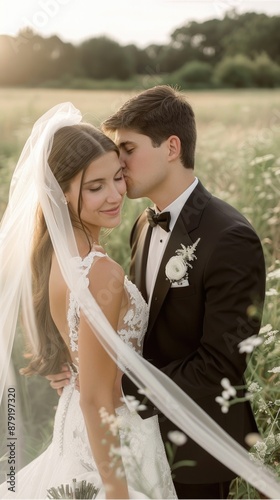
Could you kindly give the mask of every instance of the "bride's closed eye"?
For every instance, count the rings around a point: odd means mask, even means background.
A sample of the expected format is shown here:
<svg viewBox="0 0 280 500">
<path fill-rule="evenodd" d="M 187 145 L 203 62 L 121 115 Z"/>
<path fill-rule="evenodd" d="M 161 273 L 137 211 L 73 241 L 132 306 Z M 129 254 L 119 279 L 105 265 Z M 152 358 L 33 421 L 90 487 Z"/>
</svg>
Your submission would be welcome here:
<svg viewBox="0 0 280 500">
<path fill-rule="evenodd" d="M 121 181 L 125 178 L 124 177 L 123 173 L 120 174 L 119 173 L 117 178 L 116 176 L 114 180 L 117 181 Z"/>
</svg>

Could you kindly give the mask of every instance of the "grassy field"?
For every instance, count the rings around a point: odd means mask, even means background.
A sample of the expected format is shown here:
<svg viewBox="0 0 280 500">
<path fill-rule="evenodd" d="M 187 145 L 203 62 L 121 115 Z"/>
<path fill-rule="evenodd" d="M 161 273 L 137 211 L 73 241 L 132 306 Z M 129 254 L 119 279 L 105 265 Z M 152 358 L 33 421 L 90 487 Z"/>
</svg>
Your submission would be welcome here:
<svg viewBox="0 0 280 500">
<path fill-rule="evenodd" d="M 268 278 L 267 293 L 263 324 L 266 328 L 263 333 L 264 343 L 252 357 L 248 372 L 250 382 L 257 383 L 260 389 L 252 394 L 252 402 L 262 435 L 271 443 L 262 459 L 278 471 L 280 476 L 280 429 L 277 422 L 279 404 L 279 371 L 268 372 L 279 365 L 280 348 L 279 333 L 280 320 L 279 289 L 280 230 L 279 225 L 280 203 L 280 149 L 279 145 L 280 117 L 280 90 L 244 90 L 238 91 L 187 91 L 186 96 L 193 107 L 196 115 L 198 134 L 196 161 L 196 174 L 210 191 L 237 207 L 253 224 L 261 238 L 266 258 Z M 0 89 L 0 213 L 5 209 L 9 181 L 21 149 L 30 132 L 33 122 L 44 112 L 57 103 L 70 101 L 81 110 L 85 120 L 98 126 L 102 120 L 115 111 L 134 92 L 27 89 Z M 32 437 L 25 441 L 25 453 L 22 461 L 27 461 L 46 445 L 50 435 L 56 398 L 43 379 L 36 378 L 18 381 L 24 391 L 23 410 L 26 434 Z M 139 201 L 126 201 L 122 225 L 110 234 L 106 243 L 108 252 L 128 270 L 129 256 L 129 231 L 137 215 L 147 205 L 147 200 Z M 14 356 L 16 367 L 22 366 L 22 344 L 19 340 Z M 249 498 L 243 484 L 238 484 L 238 491 L 233 498 Z M 35 425 L 32 416 L 36 414 L 36 422 L 40 412 L 42 426 Z M 251 493 L 250 498 L 258 498 L 257 493 Z M 39 391 L 42 397 L 38 398 Z"/>
</svg>

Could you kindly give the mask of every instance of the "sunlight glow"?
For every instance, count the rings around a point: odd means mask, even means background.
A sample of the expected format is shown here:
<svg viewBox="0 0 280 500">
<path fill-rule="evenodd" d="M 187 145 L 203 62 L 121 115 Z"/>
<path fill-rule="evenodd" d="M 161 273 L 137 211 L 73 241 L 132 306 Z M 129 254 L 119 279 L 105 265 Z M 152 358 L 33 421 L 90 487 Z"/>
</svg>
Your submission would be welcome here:
<svg viewBox="0 0 280 500">
<path fill-rule="evenodd" d="M 145 47 L 151 43 L 165 44 L 169 42 L 171 33 L 176 29 L 193 20 L 200 22 L 207 19 L 223 17 L 228 10 L 235 8 L 240 12 L 251 11 L 265 12 L 269 15 L 280 14 L 280 7 L 279 2 L 265 0 L 261 1 L 249 0 L 140 0 L 136 1 L 126 0 L 106 0 L 95 2 L 91 0 L 41 0 L 30 0 L 26 2 L 19 0 L 0 0 L 0 34 L 17 35 L 19 31 L 27 27 L 31 28 L 34 32 L 46 36 L 58 35 L 65 42 L 79 43 L 83 40 L 104 35 L 114 39 L 121 44 L 133 43 L 138 46 Z"/>
</svg>

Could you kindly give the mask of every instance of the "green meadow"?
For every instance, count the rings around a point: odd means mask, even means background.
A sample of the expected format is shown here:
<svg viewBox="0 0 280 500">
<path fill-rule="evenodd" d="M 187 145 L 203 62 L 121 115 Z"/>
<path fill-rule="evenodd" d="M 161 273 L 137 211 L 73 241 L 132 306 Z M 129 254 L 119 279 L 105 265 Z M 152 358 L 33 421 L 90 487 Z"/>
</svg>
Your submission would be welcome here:
<svg viewBox="0 0 280 500">
<path fill-rule="evenodd" d="M 280 214 L 280 89 L 258 90 L 249 90 L 191 91 L 185 93 L 196 114 L 198 136 L 195 171 L 197 176 L 212 193 L 232 204 L 244 214 L 257 230 L 263 245 L 267 268 L 267 295 L 263 319 L 263 344 L 254 351 L 249 364 L 247 376 L 250 389 L 250 396 L 264 444 L 260 457 L 256 446 L 251 450 L 255 458 L 267 464 L 280 476 L 280 428 L 277 422 L 280 404 L 280 344 L 279 337 L 280 315 L 279 293 L 280 289 L 280 230 L 279 226 Z M 103 119 L 118 109 L 121 104 L 136 92 L 47 89 L 23 89 L 1 88 L 0 96 L 0 214 L 4 211 L 8 195 L 9 182 L 21 150 L 35 120 L 50 107 L 61 102 L 70 101 L 82 112 L 84 119 L 98 126 Z M 18 383 L 18 399 L 21 393 L 22 415 L 22 463 L 26 463 L 44 449 L 49 442 L 57 397 L 49 387 L 45 380 L 39 377 L 23 378 L 17 375 Z M 125 200 L 123 212 L 123 223 L 104 237 L 104 244 L 109 252 L 128 272 L 129 260 L 129 232 L 136 217 L 148 203 L 147 199 L 135 201 Z M 232 498 L 259 498 L 258 493 L 241 481 L 237 481 L 233 487 Z M 23 340 L 19 331 L 19 338 L 14 349 L 14 362 L 16 370 L 23 365 Z M 0 458 L 3 453 L 0 446 Z"/>
</svg>

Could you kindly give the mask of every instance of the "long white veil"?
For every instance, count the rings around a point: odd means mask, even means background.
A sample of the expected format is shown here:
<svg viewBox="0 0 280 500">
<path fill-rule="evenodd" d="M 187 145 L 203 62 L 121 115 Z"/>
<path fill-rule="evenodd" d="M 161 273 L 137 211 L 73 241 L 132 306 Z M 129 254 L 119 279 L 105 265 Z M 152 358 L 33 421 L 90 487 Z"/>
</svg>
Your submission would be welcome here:
<svg viewBox="0 0 280 500">
<path fill-rule="evenodd" d="M 36 122 L 23 150 L 13 176 L 10 192 L 9 202 L 0 227 L 0 378 L 0 399 L 3 396 L 11 355 L 19 309 L 22 303 L 31 344 L 36 352 L 37 346 L 37 335 L 31 297 L 30 247 L 32 238 L 36 206 L 39 201 L 42 208 L 52 242 L 64 279 L 94 330 L 100 341 L 112 357 L 121 366 L 140 389 L 148 392 L 149 398 L 163 413 L 189 436 L 222 463 L 270 498 L 280 498 L 280 484 L 268 469 L 251 461 L 247 452 L 221 428 L 169 378 L 123 343 L 104 316 L 88 289 L 83 286 L 77 257 L 78 253 L 67 206 L 64 203 L 64 196 L 48 165 L 48 159 L 54 133 L 63 126 L 78 124 L 82 119 L 81 113 L 70 103 L 62 103 L 49 110 Z"/>
</svg>

